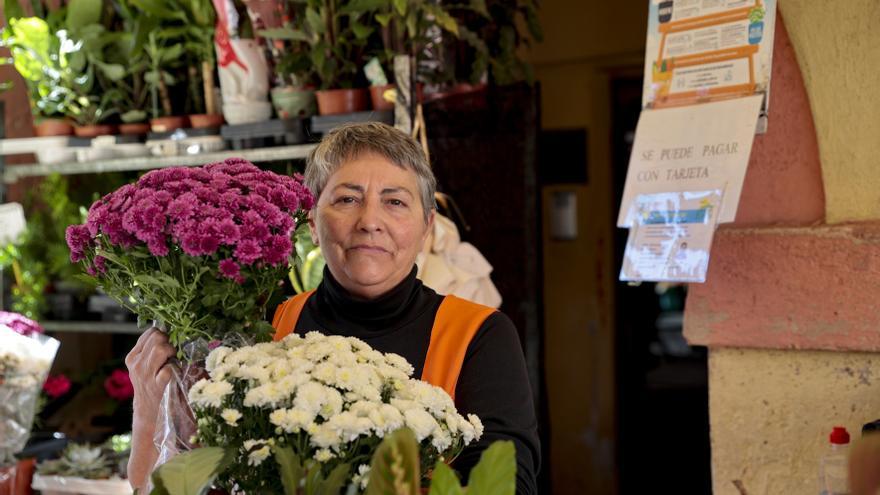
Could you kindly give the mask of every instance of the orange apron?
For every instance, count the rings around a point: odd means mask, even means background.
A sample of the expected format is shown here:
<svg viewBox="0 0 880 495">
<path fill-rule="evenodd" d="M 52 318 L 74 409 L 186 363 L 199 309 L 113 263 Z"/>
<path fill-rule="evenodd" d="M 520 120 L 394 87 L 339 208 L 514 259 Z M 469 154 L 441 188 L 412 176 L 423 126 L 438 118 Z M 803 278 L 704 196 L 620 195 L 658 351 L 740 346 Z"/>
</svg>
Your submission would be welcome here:
<svg viewBox="0 0 880 495">
<path fill-rule="evenodd" d="M 430 342 L 425 361 L 421 379 L 444 389 L 454 400 L 456 386 L 468 346 L 476 333 L 488 317 L 497 310 L 477 304 L 448 294 L 443 300 L 437 311 L 431 333 Z M 272 325 L 276 330 L 274 340 L 280 340 L 292 332 L 307 301 L 314 291 L 308 291 L 292 297 L 278 307 L 274 316 Z"/>
</svg>

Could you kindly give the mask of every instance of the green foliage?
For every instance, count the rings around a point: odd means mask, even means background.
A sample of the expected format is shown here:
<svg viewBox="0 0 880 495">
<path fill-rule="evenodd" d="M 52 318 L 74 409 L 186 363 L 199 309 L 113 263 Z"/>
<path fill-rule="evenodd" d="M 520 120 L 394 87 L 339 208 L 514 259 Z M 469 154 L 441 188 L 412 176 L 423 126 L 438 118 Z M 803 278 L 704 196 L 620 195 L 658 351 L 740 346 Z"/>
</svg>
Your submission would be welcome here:
<svg viewBox="0 0 880 495">
<path fill-rule="evenodd" d="M 25 204 L 28 215 L 26 229 L 15 243 L 4 246 L 0 250 L 0 266 L 8 267 L 17 262 L 18 268 L 14 268 L 16 281 L 12 289 L 12 309 L 34 319 L 41 319 L 46 309 L 45 289 L 51 281 L 76 282 L 79 268 L 70 263 L 68 250 L 65 239 L 65 230 L 68 225 L 82 222 L 85 217 L 85 209 L 70 198 L 68 178 L 54 174 L 49 176 L 27 197 Z"/>
<path fill-rule="evenodd" d="M 367 489 L 364 495 L 419 495 L 421 485 L 418 478 L 419 469 L 418 444 L 412 432 L 404 427 L 385 438 L 373 456 Z M 511 441 L 496 441 L 483 452 L 477 465 L 472 469 L 466 493 L 470 495 L 514 495 L 516 487 L 516 474 L 515 447 Z M 456 475 L 441 459 L 435 465 L 430 481 L 429 495 L 460 495 L 465 493 Z"/>
<path fill-rule="evenodd" d="M 308 224 L 304 223 L 299 225 L 294 235 L 295 242 L 296 256 L 290 270 L 290 279 L 295 291 L 300 293 L 315 289 L 320 283 L 323 277 L 323 273 L 326 262 L 319 247 L 314 244 L 311 235 Z"/>
<path fill-rule="evenodd" d="M 538 0 L 472 0 L 469 2 L 450 5 L 459 21 L 461 37 L 470 47 L 473 63 L 470 69 L 470 82 L 477 84 L 487 70 L 492 79 L 501 86 L 521 81 L 533 82 L 534 76 L 531 66 L 519 57 L 518 53 L 522 47 L 529 47 L 533 41 L 543 41 L 543 32 L 538 19 Z"/>
<path fill-rule="evenodd" d="M 227 468 L 234 458 L 234 454 L 231 450 L 218 447 L 206 447 L 197 449 L 177 455 L 157 469 L 152 476 L 155 487 L 151 493 L 153 495 L 201 495 L 206 493 L 217 476 Z"/>
<path fill-rule="evenodd" d="M 419 450 L 415 435 L 410 429 L 404 428 L 396 431 L 384 439 L 373 456 L 371 466 L 369 481 L 365 495 L 418 495 L 421 486 L 420 479 Z"/>
<path fill-rule="evenodd" d="M 362 18 L 368 13 L 367 9 L 373 5 L 374 1 L 347 2 L 343 0 L 305 0 L 289 2 L 291 22 L 282 28 L 260 31 L 260 35 L 270 39 L 286 41 L 290 46 L 288 53 L 281 60 L 279 69 L 283 77 L 292 79 L 295 84 L 307 84 L 314 80 L 323 89 L 351 88 L 355 85 L 359 75 L 360 65 L 368 48 L 368 41 L 375 30 L 374 26 L 364 23 Z"/>
</svg>

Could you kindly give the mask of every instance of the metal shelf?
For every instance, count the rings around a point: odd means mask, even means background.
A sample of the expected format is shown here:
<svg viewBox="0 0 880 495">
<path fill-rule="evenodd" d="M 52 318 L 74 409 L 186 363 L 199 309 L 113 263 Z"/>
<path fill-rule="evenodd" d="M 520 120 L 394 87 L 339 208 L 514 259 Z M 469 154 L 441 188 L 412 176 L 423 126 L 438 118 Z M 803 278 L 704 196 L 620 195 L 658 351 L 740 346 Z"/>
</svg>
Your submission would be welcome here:
<svg viewBox="0 0 880 495">
<path fill-rule="evenodd" d="M 40 321 L 46 332 L 73 333 L 90 333 L 113 334 L 139 334 L 143 331 L 137 327 L 137 323 L 124 322 L 84 321 Z"/>
<path fill-rule="evenodd" d="M 13 184 L 22 178 L 44 176 L 54 173 L 65 175 L 110 172 L 146 170 L 179 166 L 197 166 L 232 158 L 241 158 L 254 162 L 260 162 L 290 159 L 305 159 L 316 145 L 311 144 L 284 146 L 242 150 L 230 150 L 200 154 L 154 157 L 120 158 L 105 160 L 51 164 L 7 165 L 3 171 L 3 184 Z"/>
</svg>

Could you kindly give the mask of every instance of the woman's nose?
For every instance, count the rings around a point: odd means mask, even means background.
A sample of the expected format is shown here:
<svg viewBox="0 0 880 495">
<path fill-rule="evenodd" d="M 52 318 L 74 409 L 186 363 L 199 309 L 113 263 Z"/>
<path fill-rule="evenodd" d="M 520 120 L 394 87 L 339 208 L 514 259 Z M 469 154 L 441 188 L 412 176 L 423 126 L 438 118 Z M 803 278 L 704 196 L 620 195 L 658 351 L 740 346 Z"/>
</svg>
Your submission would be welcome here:
<svg viewBox="0 0 880 495">
<path fill-rule="evenodd" d="M 381 207 L 378 201 L 365 200 L 363 204 L 360 213 L 357 226 L 359 230 L 366 232 L 373 232 L 382 230 Z"/>
</svg>

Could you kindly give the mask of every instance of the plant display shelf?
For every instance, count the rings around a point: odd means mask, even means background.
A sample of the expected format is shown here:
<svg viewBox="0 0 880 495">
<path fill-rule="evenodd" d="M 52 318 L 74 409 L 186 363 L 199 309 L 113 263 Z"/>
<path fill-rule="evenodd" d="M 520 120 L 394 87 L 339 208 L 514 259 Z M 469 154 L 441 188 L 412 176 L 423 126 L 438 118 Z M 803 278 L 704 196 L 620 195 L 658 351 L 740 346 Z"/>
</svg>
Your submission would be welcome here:
<svg viewBox="0 0 880 495">
<path fill-rule="evenodd" d="M 88 333 L 111 334 L 132 334 L 136 335 L 142 333 L 142 329 L 138 328 L 137 324 L 132 322 L 83 321 L 67 321 L 41 320 L 41 324 L 47 332 L 68 333 Z"/>
<path fill-rule="evenodd" d="M 304 159 L 316 145 L 312 144 L 294 145 L 242 150 L 228 150 L 216 152 L 154 157 L 118 158 L 85 162 L 15 165 L 2 167 L 2 180 L 4 184 L 13 184 L 26 177 L 38 177 L 56 173 L 64 175 L 146 170 L 178 166 L 197 166 L 232 158 L 241 158 L 254 162 L 261 162 L 290 159 Z M 9 147 L 6 143 L 11 140 L 0 140 L 0 152 L 7 151 Z M 18 151 L 23 153 L 28 151 Z"/>
</svg>

